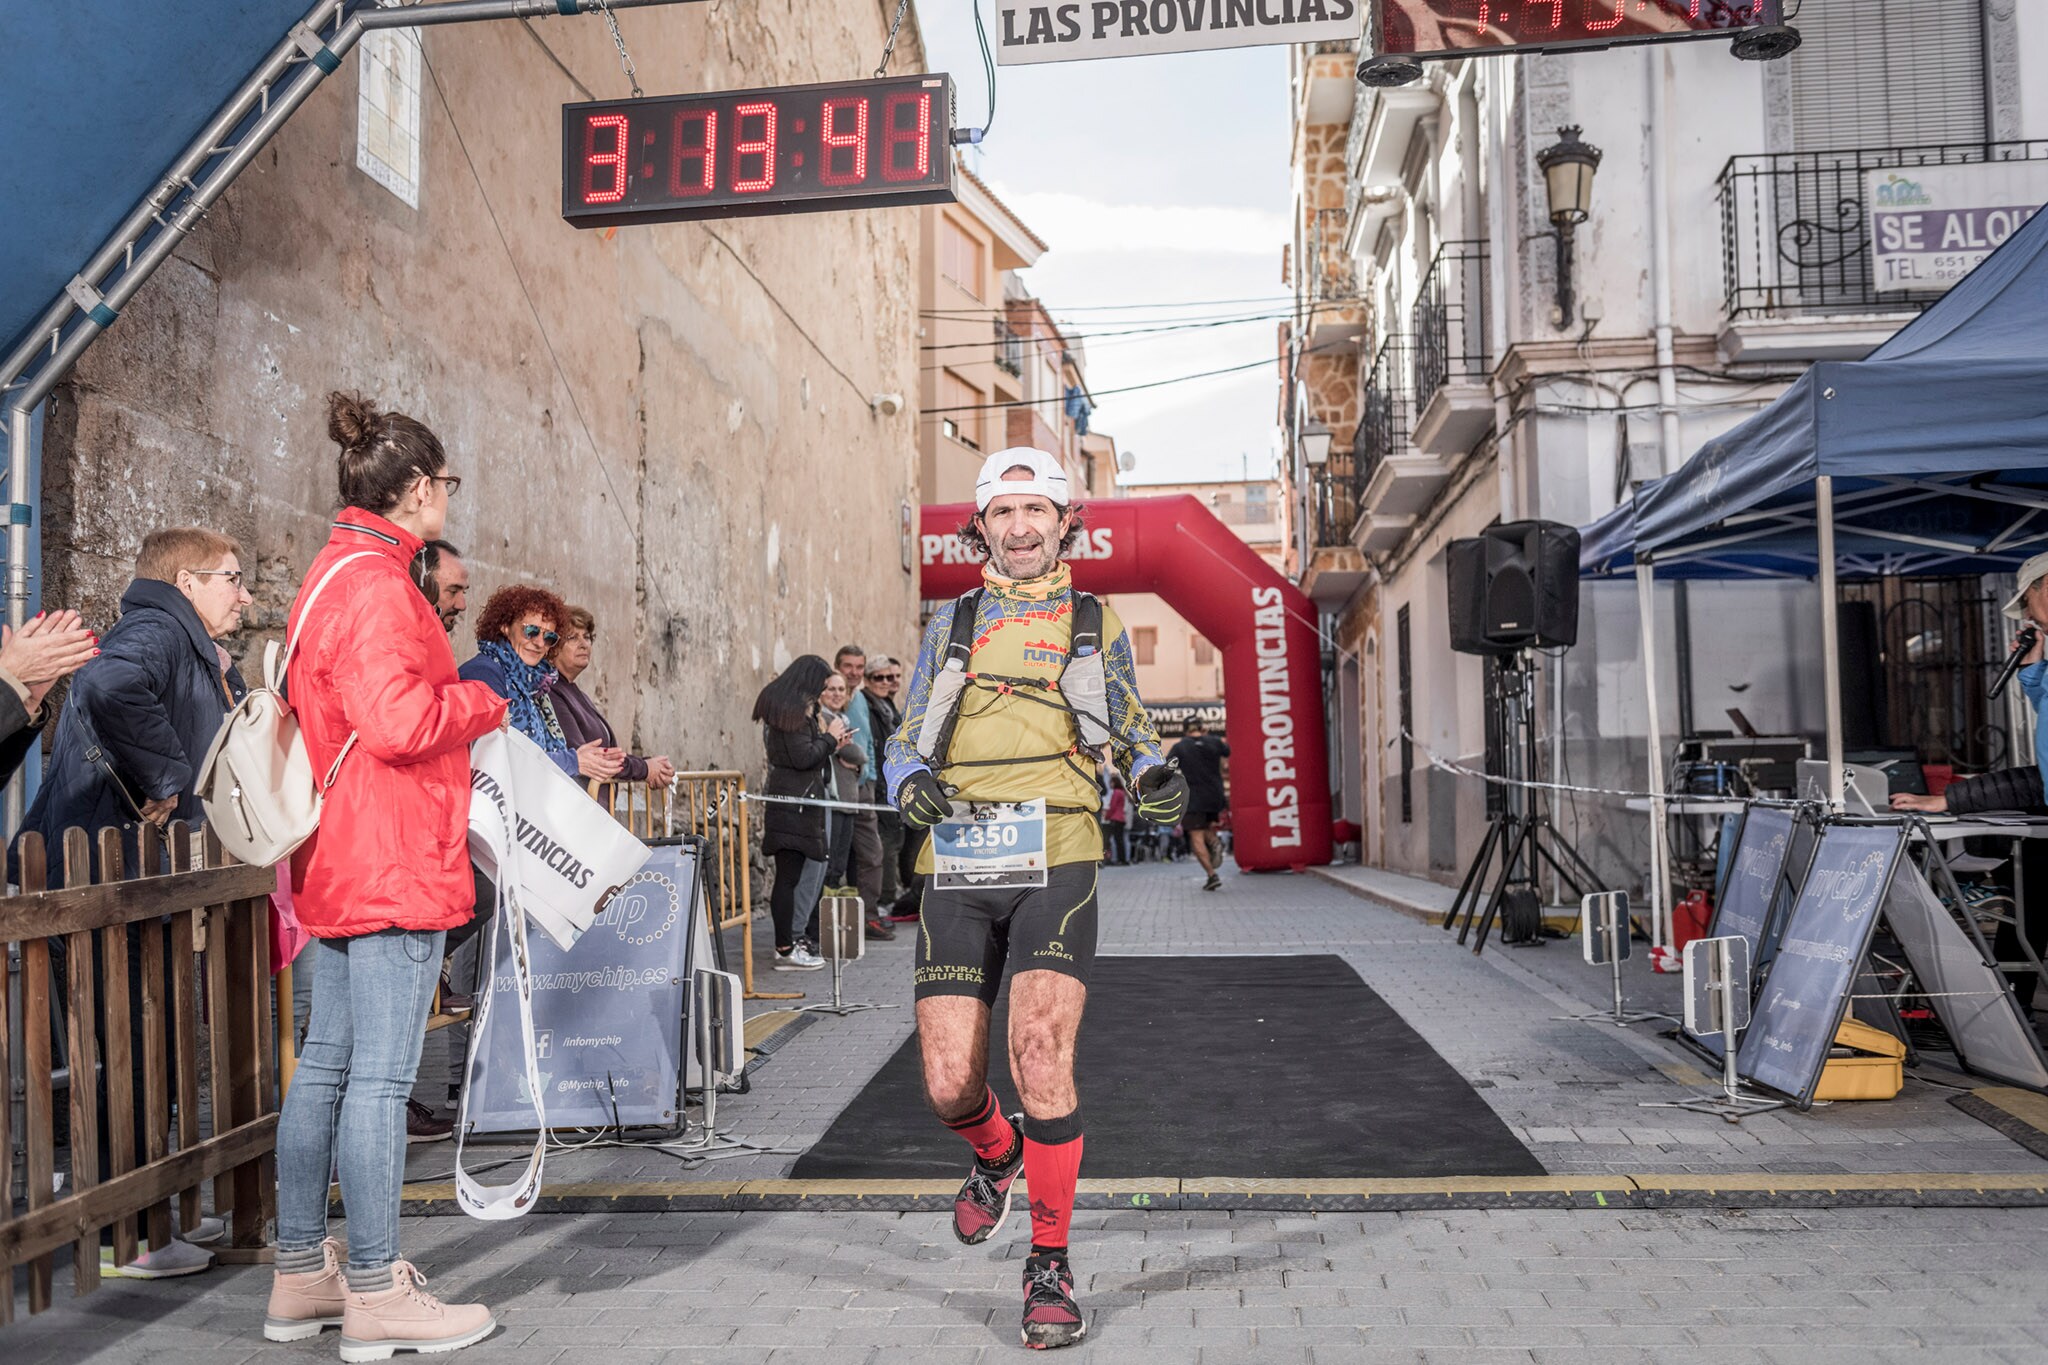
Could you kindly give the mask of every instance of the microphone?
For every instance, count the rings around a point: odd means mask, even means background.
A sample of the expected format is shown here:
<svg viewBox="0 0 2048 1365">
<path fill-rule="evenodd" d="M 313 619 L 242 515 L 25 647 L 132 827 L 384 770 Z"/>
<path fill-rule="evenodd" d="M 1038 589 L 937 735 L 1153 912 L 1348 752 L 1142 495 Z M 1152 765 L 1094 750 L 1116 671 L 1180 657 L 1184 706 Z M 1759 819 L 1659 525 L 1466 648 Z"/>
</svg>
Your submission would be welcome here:
<svg viewBox="0 0 2048 1365">
<path fill-rule="evenodd" d="M 1990 699 L 1995 700 L 1999 698 L 2022 665 L 2022 661 L 2038 640 L 2038 632 L 2035 626 L 2030 623 L 2022 626 L 2017 635 L 2013 650 L 2005 664 L 1991 685 L 1989 692 Z"/>
</svg>

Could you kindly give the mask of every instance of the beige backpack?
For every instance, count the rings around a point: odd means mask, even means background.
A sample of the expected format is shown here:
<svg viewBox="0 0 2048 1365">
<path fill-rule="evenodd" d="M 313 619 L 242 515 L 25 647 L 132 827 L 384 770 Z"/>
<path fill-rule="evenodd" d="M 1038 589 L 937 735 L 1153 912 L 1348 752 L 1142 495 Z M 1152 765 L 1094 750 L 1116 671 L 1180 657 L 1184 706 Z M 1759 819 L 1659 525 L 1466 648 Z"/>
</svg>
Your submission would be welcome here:
<svg viewBox="0 0 2048 1365">
<path fill-rule="evenodd" d="M 322 781 L 316 784 L 303 736 L 284 693 L 287 668 L 318 596 L 349 561 L 372 556 L 373 551 L 358 551 L 335 562 L 315 585 L 302 610 L 299 624 L 281 653 L 275 640 L 266 643 L 263 687 L 251 689 L 226 716 L 202 763 L 197 783 L 209 824 L 227 850 L 244 864 L 269 865 L 288 857 L 317 828 L 325 791 L 333 785 L 344 757 L 357 739 L 353 731 Z"/>
</svg>

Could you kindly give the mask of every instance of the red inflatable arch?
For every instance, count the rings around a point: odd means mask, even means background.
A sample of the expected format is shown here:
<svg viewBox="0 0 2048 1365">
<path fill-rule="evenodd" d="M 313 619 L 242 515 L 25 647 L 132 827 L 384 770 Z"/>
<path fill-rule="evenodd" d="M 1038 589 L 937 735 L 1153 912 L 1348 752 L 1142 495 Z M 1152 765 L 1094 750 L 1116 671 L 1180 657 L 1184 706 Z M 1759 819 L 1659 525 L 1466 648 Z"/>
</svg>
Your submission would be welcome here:
<svg viewBox="0 0 2048 1365">
<path fill-rule="evenodd" d="M 1087 528 L 1071 556 L 1075 587 L 1095 594 L 1157 593 L 1221 651 L 1224 662 L 1227 740 L 1232 750 L 1231 810 L 1235 858 L 1246 870 L 1269 870 L 1327 863 L 1331 853 L 1331 821 L 1319 643 L 1314 606 L 1191 495 L 1157 498 L 1098 500 L 1086 505 Z M 954 597 L 980 585 L 980 565 L 955 534 L 974 512 L 971 504 L 924 506 L 921 538 L 922 596 L 934 599 Z"/>
</svg>

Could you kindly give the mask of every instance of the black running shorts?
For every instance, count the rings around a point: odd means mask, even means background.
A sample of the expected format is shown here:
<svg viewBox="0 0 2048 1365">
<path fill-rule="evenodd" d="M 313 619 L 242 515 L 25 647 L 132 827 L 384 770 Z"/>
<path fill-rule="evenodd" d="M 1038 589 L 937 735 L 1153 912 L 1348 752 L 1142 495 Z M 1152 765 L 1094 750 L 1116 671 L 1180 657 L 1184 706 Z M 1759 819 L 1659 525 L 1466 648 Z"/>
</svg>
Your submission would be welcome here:
<svg viewBox="0 0 2048 1365">
<path fill-rule="evenodd" d="M 1216 826 L 1221 814 L 1220 809 L 1204 808 L 1197 808 L 1188 810 L 1183 822 L 1185 829 L 1190 833 L 1210 830 Z"/>
<path fill-rule="evenodd" d="M 927 884 L 922 900 L 915 975 L 915 998 L 946 995 L 973 996 L 992 1006 L 998 994 L 1006 962 L 1013 971 L 1052 970 L 1086 983 L 1095 954 L 1098 926 L 1096 891 L 1099 864 L 1089 861 L 1053 866 L 1045 888 L 936 889 Z"/>
</svg>

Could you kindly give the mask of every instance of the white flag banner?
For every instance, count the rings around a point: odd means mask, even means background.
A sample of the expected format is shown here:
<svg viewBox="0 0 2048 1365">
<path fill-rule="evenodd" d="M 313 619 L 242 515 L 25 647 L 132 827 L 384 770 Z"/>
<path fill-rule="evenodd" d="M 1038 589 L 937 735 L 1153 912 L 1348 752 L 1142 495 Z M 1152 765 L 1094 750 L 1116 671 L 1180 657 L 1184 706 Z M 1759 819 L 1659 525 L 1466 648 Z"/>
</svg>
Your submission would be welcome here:
<svg viewBox="0 0 2048 1365">
<path fill-rule="evenodd" d="M 527 1090 L 534 1103 L 536 1143 L 523 1172 L 510 1184 L 485 1187 L 468 1176 L 462 1161 L 467 1114 L 458 1121 L 455 1175 L 458 1203 L 468 1215 L 486 1221 L 508 1220 L 526 1214 L 539 1198 L 548 1133 L 532 1010 L 532 977 L 527 935 L 529 918 L 566 952 L 592 922 L 602 901 L 637 874 L 651 853 L 524 735 L 502 729 L 472 744 L 472 800 L 469 831 L 470 855 L 497 887 L 498 904 L 483 961 L 493 963 L 499 959 L 499 936 L 509 934 Z M 491 1053 L 492 1028 L 506 1025 L 494 1016 L 496 971 L 489 971 L 472 1024 L 463 1106 L 477 1089 L 477 1070 Z"/>
<path fill-rule="evenodd" d="M 1149 55 L 1252 46 L 1354 40 L 1362 36 L 1364 0 L 1030 0 L 998 0 L 997 64 L 1010 65 Z"/>
</svg>

